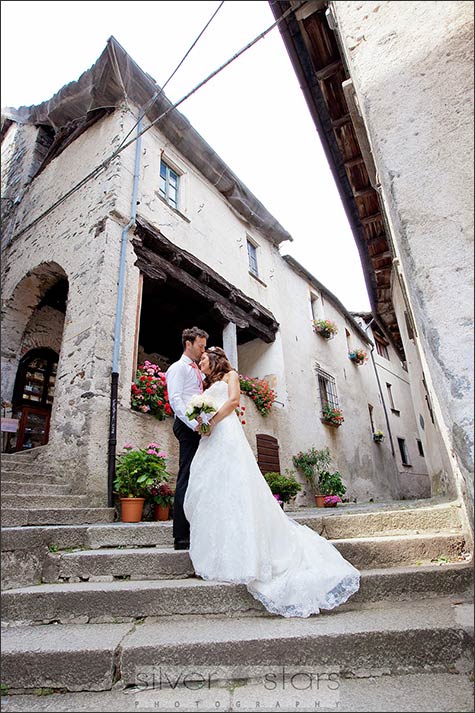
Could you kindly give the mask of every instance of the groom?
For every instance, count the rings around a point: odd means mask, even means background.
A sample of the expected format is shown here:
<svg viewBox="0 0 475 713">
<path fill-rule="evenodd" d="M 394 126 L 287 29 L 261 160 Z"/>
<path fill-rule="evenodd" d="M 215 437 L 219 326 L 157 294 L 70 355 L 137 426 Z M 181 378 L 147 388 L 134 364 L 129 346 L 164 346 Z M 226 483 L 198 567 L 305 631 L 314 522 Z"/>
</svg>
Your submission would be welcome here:
<svg viewBox="0 0 475 713">
<path fill-rule="evenodd" d="M 166 373 L 167 386 L 169 402 L 175 414 L 173 429 L 174 434 L 179 442 L 179 469 L 176 486 L 173 513 L 173 525 L 174 547 L 177 551 L 189 549 L 190 528 L 183 509 L 183 504 L 188 483 L 191 463 L 198 447 L 200 439 L 198 420 L 189 421 L 185 414 L 187 404 L 193 396 L 203 391 L 202 376 L 197 365 L 206 347 L 206 342 L 209 335 L 203 330 L 196 327 L 183 330 L 182 341 L 184 352 L 179 360 L 170 365 Z"/>
</svg>

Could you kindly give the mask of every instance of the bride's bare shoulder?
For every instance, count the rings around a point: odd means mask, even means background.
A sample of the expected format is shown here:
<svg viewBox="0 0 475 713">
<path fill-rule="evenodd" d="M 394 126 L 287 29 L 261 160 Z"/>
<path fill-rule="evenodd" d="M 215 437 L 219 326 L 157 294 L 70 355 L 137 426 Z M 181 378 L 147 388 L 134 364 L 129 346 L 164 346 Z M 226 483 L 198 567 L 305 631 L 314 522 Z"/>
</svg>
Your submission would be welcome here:
<svg viewBox="0 0 475 713">
<path fill-rule="evenodd" d="M 238 375 L 237 371 L 233 370 L 224 375 L 223 377 L 223 381 L 224 381 L 228 384 L 231 379 L 235 380 Z"/>
</svg>

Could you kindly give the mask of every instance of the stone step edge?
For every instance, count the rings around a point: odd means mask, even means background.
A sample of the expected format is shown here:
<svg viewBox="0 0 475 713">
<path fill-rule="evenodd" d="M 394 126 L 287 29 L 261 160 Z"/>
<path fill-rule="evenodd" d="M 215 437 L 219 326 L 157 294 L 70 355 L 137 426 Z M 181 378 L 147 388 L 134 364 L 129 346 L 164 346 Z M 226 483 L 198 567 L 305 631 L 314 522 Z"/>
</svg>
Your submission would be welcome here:
<svg viewBox="0 0 475 713">
<path fill-rule="evenodd" d="M 229 616 L 268 615 L 264 608 L 248 594 L 244 585 L 215 581 L 206 581 L 198 578 L 159 580 L 116 580 L 105 577 L 96 581 L 41 584 L 6 590 L 2 594 L 2 626 L 17 626 L 19 622 L 34 625 L 50 623 L 80 623 L 85 624 L 152 620 L 168 616 L 185 616 L 193 613 L 197 616 L 221 616 L 226 612 Z M 473 568 L 467 563 L 450 563 L 441 567 L 437 565 L 361 570 L 361 588 L 347 603 L 340 606 L 339 611 L 360 607 L 365 604 L 386 601 L 413 601 L 451 595 L 459 604 L 473 597 Z M 23 615 L 33 606 L 38 614 L 45 604 L 50 613 L 36 618 L 19 617 L 15 602 L 24 602 Z M 210 609 L 210 596 L 225 603 L 216 609 Z M 121 614 L 110 614 L 115 601 L 120 601 Z M 204 607 L 197 606 L 193 600 L 197 596 L 206 598 Z M 58 596 L 65 597 L 63 606 L 58 609 L 54 599 Z M 123 606 L 129 596 L 134 598 L 131 607 L 128 611 Z M 18 618 L 9 615 L 9 606 L 13 606 Z M 91 616 L 87 609 L 90 605 L 95 608 L 95 615 Z M 185 597 L 181 602 L 176 599 L 181 593 Z M 159 603 L 150 609 L 151 600 Z M 77 596 L 81 605 L 77 610 Z M 77 616 L 71 615 L 72 610 L 77 612 Z M 138 611 L 137 606 L 145 608 Z"/>
<path fill-rule="evenodd" d="M 473 634 L 468 623 L 468 607 L 454 605 L 451 597 L 415 601 L 409 609 L 405 603 L 361 607 L 358 611 L 343 611 L 332 616 L 318 616 L 305 619 L 270 617 L 230 619 L 226 617 L 204 618 L 198 622 L 194 616 L 170 617 L 165 622 L 136 624 L 49 625 L 6 629 L 3 635 L 3 683 L 13 690 L 46 685 L 54 689 L 79 690 L 104 690 L 137 685 L 137 667 L 142 671 L 160 664 L 187 666 L 214 666 L 217 660 L 222 671 L 221 680 L 229 680 L 229 669 L 238 666 L 250 671 L 263 665 L 293 665 L 299 661 L 312 666 L 338 666 L 343 675 L 354 675 L 363 670 L 383 668 L 386 673 L 446 670 L 467 670 Z M 358 646 L 358 658 L 354 654 L 354 645 Z"/>
</svg>

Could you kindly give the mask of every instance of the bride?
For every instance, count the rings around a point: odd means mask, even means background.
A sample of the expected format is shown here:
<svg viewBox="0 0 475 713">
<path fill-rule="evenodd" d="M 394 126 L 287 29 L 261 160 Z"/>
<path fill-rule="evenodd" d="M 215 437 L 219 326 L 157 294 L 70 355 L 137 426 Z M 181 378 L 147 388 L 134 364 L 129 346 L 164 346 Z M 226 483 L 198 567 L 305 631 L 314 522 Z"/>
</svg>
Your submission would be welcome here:
<svg viewBox="0 0 475 713">
<path fill-rule="evenodd" d="M 235 411 L 240 399 L 239 377 L 220 347 L 211 347 L 203 353 L 199 366 L 205 377 L 204 387 L 216 403 L 218 410 L 210 421 L 211 431 L 202 437 L 191 466 L 189 482 L 184 501 L 184 512 L 190 524 L 190 555 L 196 574 L 204 579 L 245 584 L 252 595 L 264 605 L 269 612 L 287 617 L 307 617 L 324 609 L 332 609 L 343 603 L 359 589 L 359 571 L 345 560 L 332 544 L 307 527 L 298 524 L 284 513 L 261 473 Z"/>
</svg>

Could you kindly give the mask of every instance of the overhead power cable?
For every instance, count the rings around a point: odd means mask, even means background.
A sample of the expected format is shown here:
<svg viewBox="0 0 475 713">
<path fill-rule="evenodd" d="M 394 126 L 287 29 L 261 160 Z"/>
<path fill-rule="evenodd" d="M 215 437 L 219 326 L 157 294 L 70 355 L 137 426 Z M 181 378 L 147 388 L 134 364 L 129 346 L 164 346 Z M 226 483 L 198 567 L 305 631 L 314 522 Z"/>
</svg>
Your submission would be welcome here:
<svg viewBox="0 0 475 713">
<path fill-rule="evenodd" d="M 41 220 L 48 215 L 57 207 L 93 178 L 106 169 L 112 160 L 156 124 L 185 101 L 208 82 L 265 36 L 285 19 L 289 15 L 296 12 L 307 0 L 301 0 L 298 4 L 290 7 L 283 13 L 281 17 L 251 41 L 217 69 L 211 73 L 178 101 L 170 107 L 134 137 L 126 143 L 124 143 L 118 148 L 107 158 L 102 163 L 97 166 L 78 183 L 35 219 L 25 227 L 13 236 L 12 240 L 16 239 L 33 227 Z"/>
<path fill-rule="evenodd" d="M 164 91 L 165 87 L 166 87 L 182 65 L 198 42 L 212 21 L 224 4 L 224 0 L 222 0 L 204 27 L 194 41 L 172 73 L 161 87 L 154 94 L 146 105 L 141 111 L 139 117 L 133 126 L 126 135 L 120 144 L 118 148 L 121 148 L 138 124 L 140 120 L 144 117 L 147 112 Z"/>
</svg>

